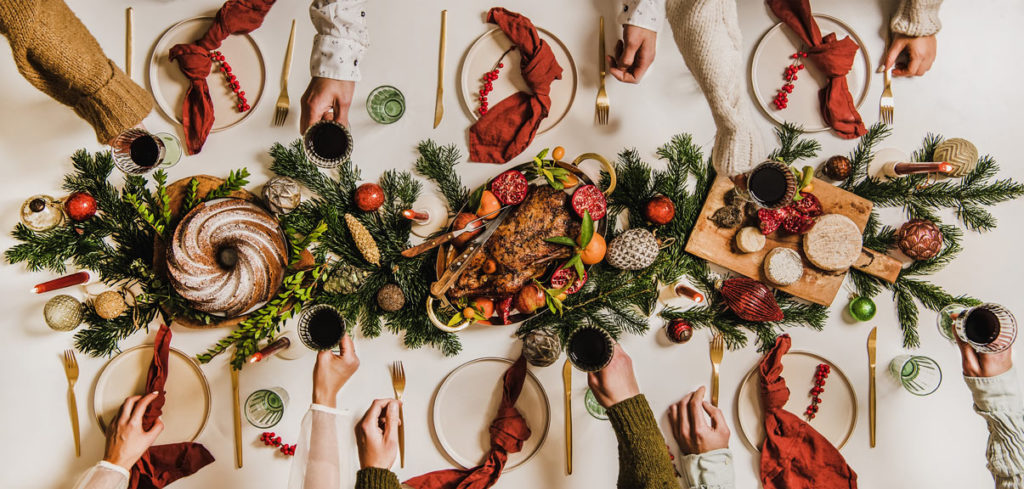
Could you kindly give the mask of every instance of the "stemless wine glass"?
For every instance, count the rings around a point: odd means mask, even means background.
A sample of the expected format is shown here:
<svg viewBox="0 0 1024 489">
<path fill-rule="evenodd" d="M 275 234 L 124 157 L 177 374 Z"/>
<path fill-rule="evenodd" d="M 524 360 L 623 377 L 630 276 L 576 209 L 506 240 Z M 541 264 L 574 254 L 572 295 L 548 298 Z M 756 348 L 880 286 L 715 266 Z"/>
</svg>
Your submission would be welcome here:
<svg viewBox="0 0 1024 489">
<path fill-rule="evenodd" d="M 144 174 L 158 167 L 171 167 L 178 163 L 182 155 L 181 144 L 173 134 L 167 133 L 158 133 L 154 134 L 139 128 L 132 128 L 118 135 L 112 145 L 112 154 L 115 165 L 126 174 Z M 133 158 L 132 151 L 133 143 L 142 138 L 151 138 L 156 147 L 157 153 L 152 162 L 136 162 Z"/>
<path fill-rule="evenodd" d="M 265 429 L 273 427 L 282 419 L 284 411 L 289 399 L 286 391 L 280 387 L 275 387 L 267 389 L 261 389 L 256 391 L 249 395 L 245 403 L 245 415 L 248 422 L 253 426 L 260 429 Z"/>
<path fill-rule="evenodd" d="M 571 363 L 578 369 L 585 372 L 597 372 L 609 364 L 613 357 L 615 340 L 606 330 L 593 326 L 582 326 L 574 331 L 569 337 L 567 347 L 567 356 Z"/>
<path fill-rule="evenodd" d="M 305 346 L 310 349 L 320 351 L 334 349 L 339 343 L 341 338 L 344 336 L 346 327 L 345 321 L 340 311 L 336 308 L 327 304 L 319 304 L 304 310 L 301 315 L 297 329 L 300 339 Z M 325 313 L 332 314 L 337 320 L 337 328 L 341 331 L 336 340 L 333 339 L 333 334 L 330 344 L 319 341 L 315 332 L 311 331 L 311 327 L 316 327 L 320 325 L 312 325 L 311 321 L 315 316 Z"/>
<path fill-rule="evenodd" d="M 335 168 L 350 159 L 354 141 L 350 131 L 343 124 L 330 120 L 322 120 L 308 127 L 303 136 L 303 148 L 306 158 L 315 165 L 322 168 Z M 325 149 L 330 149 L 332 153 L 327 153 Z"/>
<path fill-rule="evenodd" d="M 366 102 L 367 110 L 371 118 L 376 122 L 382 124 L 390 124 L 400 119 L 404 113 L 405 109 L 405 101 L 404 96 L 401 91 L 392 86 L 384 85 L 376 88 L 369 94 Z"/>
<path fill-rule="evenodd" d="M 784 207 L 790 204 L 797 191 L 798 183 L 792 171 L 788 165 L 780 161 L 772 160 L 766 160 L 755 167 L 747 174 L 745 179 L 746 191 L 753 203 L 760 207 L 768 209 L 775 209 Z M 770 201 L 764 199 L 764 189 L 761 189 L 760 179 L 755 176 L 762 172 L 777 172 L 782 181 L 783 189 L 771 189 L 777 192 L 782 191 L 778 198 Z"/>
<path fill-rule="evenodd" d="M 940 366 L 929 357 L 909 355 L 900 355 L 893 359 L 889 366 L 890 373 L 910 393 L 920 396 L 926 396 L 936 391 L 940 385 L 942 376 Z"/>
<path fill-rule="evenodd" d="M 999 304 L 991 303 L 984 303 L 977 306 L 965 309 L 953 316 L 952 324 L 953 330 L 959 339 L 968 344 L 976 351 L 980 353 L 999 353 L 1009 348 L 1015 340 L 1017 332 L 1017 324 L 1014 316 L 1009 310 Z M 994 339 L 987 342 L 975 341 L 969 332 L 970 326 L 969 318 L 975 313 L 985 314 L 994 321 L 993 329 L 998 328 L 993 335 Z"/>
</svg>

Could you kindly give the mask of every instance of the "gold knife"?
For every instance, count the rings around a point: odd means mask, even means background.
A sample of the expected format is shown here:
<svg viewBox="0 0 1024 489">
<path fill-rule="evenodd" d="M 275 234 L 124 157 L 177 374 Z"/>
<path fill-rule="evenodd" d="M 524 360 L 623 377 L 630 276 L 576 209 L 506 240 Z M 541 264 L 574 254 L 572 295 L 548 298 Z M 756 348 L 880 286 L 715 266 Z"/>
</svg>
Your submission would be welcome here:
<svg viewBox="0 0 1024 489">
<path fill-rule="evenodd" d="M 566 359 L 563 369 L 564 395 L 565 423 L 566 437 L 566 465 L 568 474 L 572 474 L 572 445 L 573 443 L 572 430 L 571 391 L 572 387 L 571 376 L 572 378 L 572 366 L 568 359 Z"/>
<path fill-rule="evenodd" d="M 236 468 L 242 468 L 243 464 L 241 433 L 241 416 L 239 400 L 239 383 L 238 370 L 236 370 L 229 364 L 231 374 L 232 390 L 232 395 L 234 422 L 234 431 L 236 463 Z"/>
<path fill-rule="evenodd" d="M 443 117 L 444 112 L 443 99 L 443 88 L 445 65 L 446 37 L 446 32 L 447 10 L 442 10 L 441 15 L 441 29 L 439 55 L 438 78 L 434 122 L 433 127 L 436 129 L 439 125 Z"/>
<path fill-rule="evenodd" d="M 875 380 L 876 360 L 876 349 L 877 327 L 874 327 L 869 334 L 867 346 L 868 348 L 869 370 L 869 425 L 870 447 L 876 447 L 876 384 Z"/>
<path fill-rule="evenodd" d="M 126 10 L 126 43 L 125 72 L 128 78 L 131 78 L 132 74 L 133 42 L 134 44 L 134 23 L 133 8 L 129 6 Z"/>
</svg>

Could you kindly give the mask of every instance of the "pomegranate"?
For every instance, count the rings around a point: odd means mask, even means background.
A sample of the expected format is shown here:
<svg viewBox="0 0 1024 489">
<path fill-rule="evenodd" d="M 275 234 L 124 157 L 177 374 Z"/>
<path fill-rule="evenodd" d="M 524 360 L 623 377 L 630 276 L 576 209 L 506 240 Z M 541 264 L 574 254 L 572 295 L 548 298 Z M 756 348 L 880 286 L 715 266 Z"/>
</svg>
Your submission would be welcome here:
<svg viewBox="0 0 1024 489">
<path fill-rule="evenodd" d="M 553 288 L 560 289 L 570 282 L 570 280 L 574 280 L 573 284 L 565 290 L 565 294 L 573 294 L 579 291 L 586 282 L 588 277 L 585 271 L 582 279 L 577 279 L 577 275 L 575 269 L 571 268 L 565 268 L 559 267 L 553 274 L 550 280 L 551 286 Z"/>
<path fill-rule="evenodd" d="M 589 211 L 590 217 L 595 221 L 604 217 L 607 210 L 607 203 L 604 195 L 597 186 L 590 184 L 579 187 L 572 195 L 571 200 L 572 208 L 582 219 L 584 212 Z"/>
<path fill-rule="evenodd" d="M 529 186 L 527 179 L 523 173 L 517 170 L 509 170 L 502 173 L 493 179 L 490 185 L 490 190 L 499 201 L 505 205 L 515 205 L 521 203 L 526 197 Z"/>
<path fill-rule="evenodd" d="M 510 317 L 513 309 L 513 297 L 509 296 L 500 301 L 497 306 L 497 311 L 500 323 L 506 325 L 511 323 Z"/>
</svg>

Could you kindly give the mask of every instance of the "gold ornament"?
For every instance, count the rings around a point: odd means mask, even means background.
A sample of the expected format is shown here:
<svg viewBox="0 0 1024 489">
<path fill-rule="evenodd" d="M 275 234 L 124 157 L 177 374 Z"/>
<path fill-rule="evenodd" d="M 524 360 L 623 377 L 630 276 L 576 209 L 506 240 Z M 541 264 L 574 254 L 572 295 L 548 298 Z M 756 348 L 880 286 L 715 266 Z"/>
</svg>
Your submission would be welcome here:
<svg viewBox="0 0 1024 489">
<path fill-rule="evenodd" d="M 380 254 L 376 243 L 369 232 L 362 223 L 350 214 L 345 214 L 345 218 L 347 226 L 358 249 L 366 261 L 374 265 L 380 266 Z"/>
<path fill-rule="evenodd" d="M 974 170 L 977 165 L 979 158 L 979 152 L 973 143 L 961 138 L 953 138 L 942 142 L 935 149 L 933 155 L 933 160 L 943 162 L 947 162 L 953 165 L 953 170 L 945 175 L 951 177 L 962 177 Z"/>
<path fill-rule="evenodd" d="M 94 299 L 93 304 L 95 311 L 101 318 L 109 320 L 117 317 L 124 313 L 127 307 L 123 297 L 119 292 L 113 290 L 109 290 L 100 294 Z"/>
<path fill-rule="evenodd" d="M 390 312 L 394 312 L 399 310 L 405 305 L 405 298 L 404 294 L 399 286 L 395 284 L 387 284 L 378 291 L 378 293 L 376 297 L 379 307 L 385 311 Z"/>
</svg>

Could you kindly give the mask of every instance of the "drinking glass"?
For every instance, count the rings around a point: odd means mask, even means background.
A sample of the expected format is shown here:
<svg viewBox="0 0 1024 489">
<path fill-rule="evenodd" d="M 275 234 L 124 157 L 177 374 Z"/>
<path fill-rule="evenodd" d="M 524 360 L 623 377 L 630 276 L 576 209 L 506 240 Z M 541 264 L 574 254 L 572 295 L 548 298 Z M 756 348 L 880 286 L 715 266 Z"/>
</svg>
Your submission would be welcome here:
<svg viewBox="0 0 1024 489">
<path fill-rule="evenodd" d="M 328 304 L 319 304 L 304 310 L 301 315 L 297 329 L 300 338 L 303 344 L 308 348 L 312 350 L 320 351 L 333 349 L 339 344 L 340 340 L 344 335 L 346 325 L 343 317 L 338 309 Z M 310 330 L 310 322 L 313 317 L 324 311 L 330 311 L 337 317 L 338 323 L 338 327 L 341 331 L 337 341 L 329 345 L 325 344 L 321 344 L 316 341 L 313 334 Z"/>
<path fill-rule="evenodd" d="M 745 182 L 746 186 L 746 190 L 752 202 L 758 206 L 768 209 L 775 209 L 784 207 L 790 204 L 796 193 L 798 184 L 792 171 L 788 165 L 782 162 L 773 160 L 768 160 L 759 164 L 747 173 Z M 752 178 L 759 171 L 769 168 L 774 168 L 782 175 L 785 180 L 785 190 L 782 196 L 777 200 L 770 202 L 759 200 L 756 190 L 751 188 Z"/>
<path fill-rule="evenodd" d="M 578 369 L 585 372 L 597 372 L 609 364 L 614 354 L 615 340 L 608 332 L 600 328 L 592 326 L 584 326 L 575 330 L 569 337 L 567 344 L 567 356 L 571 363 Z M 585 336 L 591 336 L 594 344 L 587 344 L 577 343 L 574 339 L 584 340 Z"/>
<path fill-rule="evenodd" d="M 322 168 L 335 168 L 350 159 L 353 145 L 353 138 L 350 131 L 343 125 L 337 122 L 329 120 L 322 120 L 308 127 L 303 136 L 303 148 L 306 158 L 315 165 Z M 316 152 L 315 137 L 320 134 L 321 128 L 325 125 L 330 125 L 340 130 L 337 135 L 344 139 L 346 147 L 341 154 L 331 157 L 321 155 Z"/>
<path fill-rule="evenodd" d="M 125 173 L 138 175 L 146 173 L 158 167 L 171 167 L 178 163 L 182 155 L 181 144 L 173 134 L 167 133 L 159 133 L 153 134 L 143 129 L 137 128 L 132 128 L 118 135 L 112 145 L 112 154 L 115 165 Z M 131 157 L 131 147 L 134 142 L 143 137 L 152 138 L 156 144 L 158 152 L 154 165 L 149 166 L 138 165 Z"/>
<path fill-rule="evenodd" d="M 954 342 L 953 319 L 970 307 L 956 302 L 943 307 L 938 313 L 937 318 L 937 326 L 941 335 L 951 342 Z"/>
<path fill-rule="evenodd" d="M 396 87 L 385 85 L 376 88 L 370 92 L 366 102 L 367 110 L 371 118 L 376 122 L 382 124 L 390 124 L 400 119 L 404 113 L 405 109 L 405 102 L 404 95 Z"/>
<path fill-rule="evenodd" d="M 261 389 L 254 392 L 247 397 L 245 404 L 245 416 L 247 421 L 253 426 L 260 429 L 267 429 L 273 427 L 282 419 L 284 411 L 289 399 L 286 391 L 280 387 L 275 387 L 267 389 Z"/>
<path fill-rule="evenodd" d="M 1015 340 L 1017 332 L 1017 324 L 1014 316 L 1009 310 L 999 304 L 991 303 L 984 303 L 977 306 L 965 309 L 953 316 L 952 323 L 953 330 L 958 338 L 972 347 L 976 352 L 989 354 L 1002 352 L 1009 348 Z M 973 342 L 967 333 L 967 321 L 971 314 L 978 311 L 983 311 L 991 314 L 997 322 L 998 333 L 993 341 L 986 343 Z"/>
<path fill-rule="evenodd" d="M 942 376 L 940 366 L 929 357 L 909 355 L 900 355 L 893 359 L 889 366 L 889 372 L 906 390 L 915 395 L 926 396 L 936 391 L 940 385 Z"/>
</svg>

